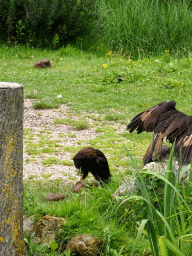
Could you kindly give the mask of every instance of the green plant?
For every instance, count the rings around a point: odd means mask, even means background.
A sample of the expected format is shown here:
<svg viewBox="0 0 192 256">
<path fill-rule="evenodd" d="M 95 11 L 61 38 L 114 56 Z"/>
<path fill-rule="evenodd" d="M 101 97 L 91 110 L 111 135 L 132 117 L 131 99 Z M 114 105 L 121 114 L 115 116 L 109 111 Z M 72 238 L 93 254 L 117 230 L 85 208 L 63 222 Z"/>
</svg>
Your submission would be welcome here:
<svg viewBox="0 0 192 256">
<path fill-rule="evenodd" d="M 55 34 L 53 38 L 53 44 L 52 42 L 53 46 L 52 45 L 53 49 L 55 49 L 59 47 L 59 35 L 57 34 Z"/>
<path fill-rule="evenodd" d="M 25 35 L 25 33 L 23 32 L 25 28 L 25 26 L 23 24 L 22 20 L 19 20 L 16 25 L 16 27 L 17 39 L 20 43 Z"/>
<path fill-rule="evenodd" d="M 164 52 L 164 50 L 169 50 L 172 52 L 180 51 L 190 45 L 191 37 L 191 25 L 192 17 L 190 1 L 176 1 L 172 0 L 168 1 L 152 1 L 148 0 L 146 1 L 140 0 L 136 1 L 132 0 L 128 1 L 112 1 L 98 0 L 98 4 L 101 17 L 105 23 L 104 32 L 102 35 L 102 42 L 109 49 L 116 53 L 126 53 L 127 55 L 135 58 L 147 56 L 149 57 L 154 54 L 159 54 Z"/>
<path fill-rule="evenodd" d="M 47 243 L 43 243 L 39 245 L 32 242 L 32 240 L 35 234 L 35 232 L 33 232 L 30 237 L 26 235 L 24 239 L 24 240 L 26 244 L 26 248 L 28 255 L 28 256 L 41 255 L 41 254 L 46 252 L 47 250 L 47 245 L 48 245 Z"/>
<path fill-rule="evenodd" d="M 80 38 L 90 37 L 93 38 L 97 38 L 101 27 L 99 15 L 95 1 L 87 0 L 76 1 L 76 0 L 35 0 L 31 1 L 15 0 L 11 1 L 3 0 L 0 3 L 0 40 L 6 40 L 13 35 L 18 37 L 22 43 L 25 35 L 27 45 L 33 46 L 55 48 L 59 47 L 59 42 L 63 42 L 63 44 L 74 43 Z"/>
<path fill-rule="evenodd" d="M 138 233 L 134 247 L 131 255 L 133 255 L 140 238 L 145 229 L 147 230 L 148 236 L 153 254 L 157 256 L 161 254 L 166 256 L 173 255 L 177 255 L 184 256 L 191 255 L 192 243 L 186 238 L 191 237 L 192 220 L 191 219 L 192 215 L 191 210 L 190 194 L 192 193 L 192 172 L 191 165 L 189 165 L 179 172 L 177 179 L 175 177 L 172 170 L 172 164 L 174 148 L 174 144 L 171 152 L 166 172 L 165 177 L 160 174 L 150 171 L 142 171 L 140 172 L 153 175 L 161 179 L 164 183 L 164 196 L 163 200 L 164 204 L 164 208 L 163 210 L 155 208 L 149 194 L 144 181 L 135 162 L 130 153 L 126 148 L 128 154 L 132 164 L 134 167 L 133 174 L 135 175 L 140 190 L 141 196 L 132 196 L 125 200 L 135 199 L 144 201 L 146 205 L 148 214 L 148 219 L 142 220 L 139 228 Z M 183 190 L 184 194 L 182 195 L 180 192 L 180 183 L 182 178 L 184 174 L 190 167 L 189 179 L 187 186 L 185 190 Z"/>
<path fill-rule="evenodd" d="M 111 249 L 110 248 L 110 252 L 109 255 L 112 256 L 128 256 L 127 252 L 126 254 L 122 254 L 123 250 L 125 246 L 122 246 L 119 252 L 115 251 L 117 250 Z"/>
<path fill-rule="evenodd" d="M 131 174 L 131 168 L 127 168 L 127 162 L 122 144 L 127 146 L 139 169 L 142 165 L 142 158 L 151 140 L 151 134 L 140 134 L 126 132 L 126 126 L 133 117 L 144 109 L 161 101 L 175 99 L 179 110 L 191 115 L 191 70 L 192 64 L 190 54 L 186 58 L 179 51 L 176 59 L 170 54 L 169 59 L 164 58 L 165 52 L 160 56 L 149 59 L 145 58 L 135 61 L 120 55 L 111 55 L 110 60 L 104 51 L 103 56 L 81 51 L 70 45 L 54 51 L 50 50 L 17 46 L 22 55 L 18 55 L 14 48 L 1 44 L 0 49 L 1 62 L 0 69 L 2 81 L 17 82 L 24 85 L 24 97 L 32 99 L 34 103 L 38 102 L 40 106 L 55 108 L 64 103 L 64 109 L 52 109 L 59 112 L 64 123 L 71 126 L 69 131 L 61 130 L 66 138 L 59 138 L 60 142 L 53 139 L 49 133 L 43 134 L 42 130 L 49 130 L 49 125 L 41 129 L 24 129 L 25 153 L 32 153 L 34 161 L 48 160 L 48 165 L 56 164 L 71 165 L 74 161 L 61 161 L 57 154 L 71 154 L 71 159 L 85 144 L 103 150 L 108 159 L 113 178 L 107 189 L 103 188 L 98 189 L 91 176 L 87 178 L 88 190 L 84 193 L 72 194 L 70 184 L 66 184 L 63 179 L 57 180 L 51 180 L 47 179 L 41 182 L 36 179 L 30 180 L 24 178 L 24 214 L 31 216 L 32 215 L 38 220 L 41 216 L 48 214 L 65 217 L 67 221 L 66 233 L 57 242 L 69 240 L 72 236 L 86 231 L 95 235 L 104 240 L 103 251 L 106 256 L 110 248 L 119 253 L 122 245 L 126 244 L 121 254 L 131 253 L 134 244 L 137 231 L 143 218 L 147 218 L 146 212 L 147 206 L 143 200 L 135 201 L 128 201 L 118 207 L 120 203 L 113 200 L 111 196 L 121 183 L 127 174 Z M 79 132 L 74 131 L 75 124 L 69 120 L 83 122 L 88 119 L 92 131 L 96 131 L 88 140 L 78 140 L 78 144 L 69 145 L 62 142 L 71 137 L 78 139 Z M 161 181 L 152 178 L 153 184 L 150 183 L 149 174 L 141 173 L 143 178 L 147 178 L 147 188 L 151 201 L 155 207 L 164 206 L 164 202 L 159 203 L 153 191 L 161 198 L 163 194 Z M 146 238 L 146 229 L 139 241 L 135 255 L 151 254 L 149 242 Z M 125 81 L 102 84 L 105 70 L 101 68 L 106 62 L 108 66 L 107 71 L 113 78 L 117 74 L 123 75 Z M 68 193 L 68 198 L 62 202 L 47 202 L 43 199 L 49 192 L 56 193 Z M 49 69 L 36 69 L 32 67 L 34 62 L 46 56 L 54 65 Z M 168 60 L 173 64 L 176 71 L 167 72 Z M 110 240 L 108 251 L 106 249 L 109 236 Z M 109 234 L 102 231 L 109 227 Z M 52 131 L 54 136 L 55 129 L 53 124 Z M 179 192 L 184 194 L 185 187 Z M 64 95 L 58 100 L 57 95 Z M 49 153 L 44 156 L 43 150 Z M 171 88 L 166 84 L 174 84 Z M 57 126 L 61 124 L 59 119 Z M 61 147 L 56 146 L 61 143 Z M 159 185 L 161 189 L 159 194 Z"/>
</svg>

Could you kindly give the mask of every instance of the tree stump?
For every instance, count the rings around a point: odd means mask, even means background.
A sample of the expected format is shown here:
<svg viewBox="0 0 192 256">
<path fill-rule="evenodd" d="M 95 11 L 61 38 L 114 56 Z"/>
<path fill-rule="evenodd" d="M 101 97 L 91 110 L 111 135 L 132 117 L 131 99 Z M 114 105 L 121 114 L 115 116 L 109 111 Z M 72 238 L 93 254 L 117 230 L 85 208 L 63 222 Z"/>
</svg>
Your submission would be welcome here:
<svg viewBox="0 0 192 256">
<path fill-rule="evenodd" d="M 15 83 L 0 82 L 0 256 L 16 256 L 25 255 L 25 246 L 23 236 L 23 187 L 22 183 L 23 173 L 23 86 L 19 84 Z"/>
</svg>

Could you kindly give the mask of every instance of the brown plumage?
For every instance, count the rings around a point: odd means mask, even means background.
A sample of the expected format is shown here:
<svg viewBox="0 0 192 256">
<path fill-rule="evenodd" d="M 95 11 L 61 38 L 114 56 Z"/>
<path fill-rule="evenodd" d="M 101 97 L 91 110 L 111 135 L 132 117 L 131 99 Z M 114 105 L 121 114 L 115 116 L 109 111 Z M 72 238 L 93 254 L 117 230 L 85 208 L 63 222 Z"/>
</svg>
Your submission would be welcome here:
<svg viewBox="0 0 192 256">
<path fill-rule="evenodd" d="M 152 161 L 157 158 L 161 158 L 162 150 L 163 139 L 166 138 L 169 142 L 173 144 L 174 140 L 176 140 L 175 148 L 175 152 L 179 155 L 181 149 L 182 159 L 182 163 L 186 164 L 190 163 L 191 159 L 192 151 L 192 116 L 188 116 L 181 112 L 175 109 L 176 103 L 175 101 L 164 101 L 142 112 L 132 119 L 131 123 L 126 128 L 132 133 L 135 129 L 139 133 L 144 131 L 149 132 L 155 132 L 152 140 L 143 159 L 143 163 L 146 164 Z"/>
<path fill-rule="evenodd" d="M 108 164 L 108 162 L 105 156 L 100 150 L 90 147 L 86 147 L 82 149 L 81 149 L 74 157 L 73 159 L 75 167 L 80 170 L 82 178 L 83 179 L 85 179 L 87 176 L 90 171 L 98 182 L 99 181 L 107 182 L 110 180 L 111 176 Z"/>
</svg>

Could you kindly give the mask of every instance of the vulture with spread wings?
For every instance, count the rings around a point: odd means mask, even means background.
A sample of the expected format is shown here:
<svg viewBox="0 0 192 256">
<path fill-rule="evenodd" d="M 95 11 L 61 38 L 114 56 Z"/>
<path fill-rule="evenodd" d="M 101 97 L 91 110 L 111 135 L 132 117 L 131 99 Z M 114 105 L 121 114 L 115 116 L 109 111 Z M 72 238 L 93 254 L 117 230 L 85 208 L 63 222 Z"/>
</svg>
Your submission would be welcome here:
<svg viewBox="0 0 192 256">
<path fill-rule="evenodd" d="M 190 163 L 191 159 L 192 151 L 192 116 L 188 116 L 185 114 L 175 109 L 176 103 L 175 101 L 164 101 L 142 112 L 133 118 L 131 122 L 127 127 L 130 132 L 137 131 L 137 133 L 142 133 L 143 131 L 150 132 L 154 132 L 153 138 L 151 142 L 143 159 L 143 163 L 146 164 L 157 159 L 161 158 L 162 151 L 163 139 L 166 138 L 172 145 L 175 140 L 176 142 L 175 147 L 175 151 L 178 155 L 181 149 L 182 160 L 182 164 L 186 164 Z"/>
</svg>

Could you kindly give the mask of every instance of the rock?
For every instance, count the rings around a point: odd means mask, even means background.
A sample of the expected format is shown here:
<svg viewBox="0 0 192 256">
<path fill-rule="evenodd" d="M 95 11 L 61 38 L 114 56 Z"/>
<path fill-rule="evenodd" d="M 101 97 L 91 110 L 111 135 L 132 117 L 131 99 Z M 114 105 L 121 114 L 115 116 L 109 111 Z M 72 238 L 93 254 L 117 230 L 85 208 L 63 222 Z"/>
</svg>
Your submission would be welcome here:
<svg viewBox="0 0 192 256">
<path fill-rule="evenodd" d="M 34 63 L 34 66 L 38 68 L 46 68 L 51 67 L 51 63 L 50 62 L 48 59 L 44 59 L 42 60 L 41 60 L 37 62 Z"/>
<path fill-rule="evenodd" d="M 43 217 L 35 224 L 33 229 L 31 233 L 35 232 L 32 242 L 38 244 L 45 243 L 45 242 L 49 244 L 50 243 L 54 240 L 55 240 L 56 233 L 56 229 L 58 231 L 59 226 L 63 225 L 65 223 L 65 219 L 61 217 L 57 217 L 47 215 Z"/>
<path fill-rule="evenodd" d="M 45 200 L 48 201 L 54 201 L 63 200 L 67 198 L 69 196 L 67 195 L 61 194 L 57 194 L 49 193 L 49 194 L 45 196 Z"/>
<path fill-rule="evenodd" d="M 151 162 L 145 165 L 142 169 L 143 170 L 148 170 L 160 173 L 164 176 L 166 169 L 167 171 L 167 167 L 169 159 L 170 148 L 164 145 L 163 144 L 162 150 L 162 154 L 161 161 L 157 162 Z M 137 193 L 138 191 L 138 189 L 136 185 L 136 180 L 133 178 L 135 177 L 130 176 L 129 178 L 123 181 L 119 187 L 113 194 L 113 195 L 118 202 L 119 198 L 120 197 L 128 194 L 129 195 L 131 196 L 133 193 Z M 178 158 L 174 156 L 173 159 L 172 163 L 173 167 L 173 171 L 174 173 L 176 178 L 177 178 L 179 171 L 179 167 Z M 186 183 L 188 181 L 190 166 L 187 171 L 185 173 L 181 181 L 184 183 Z M 185 165 L 184 164 L 181 168 L 181 171 L 187 166 Z"/>
<path fill-rule="evenodd" d="M 163 175 L 165 175 L 165 171 L 167 170 L 171 148 L 170 148 L 165 145 L 163 145 L 162 150 L 162 154 L 161 161 L 157 161 L 151 162 L 145 165 L 142 169 L 144 170 L 144 169 L 160 173 Z M 173 172 L 174 172 L 176 179 L 178 176 L 180 166 L 179 168 L 179 166 L 178 157 L 174 156 L 173 157 L 172 165 L 173 167 Z M 184 175 L 183 179 L 188 179 L 189 175 L 189 168 Z M 181 172 L 186 166 L 188 165 L 182 165 L 181 168 Z"/>
<path fill-rule="evenodd" d="M 168 160 L 164 162 L 151 162 L 147 164 L 143 167 L 143 169 L 153 171 L 158 173 L 162 173 L 160 174 L 165 175 L 165 171 L 167 170 Z M 173 171 L 175 175 L 176 180 L 177 179 L 179 171 L 179 164 L 176 158 L 174 158 L 172 162 L 173 167 Z M 186 183 L 189 177 L 189 174 L 190 166 L 183 176 L 181 180 L 182 182 Z M 188 165 L 182 165 L 180 170 L 182 173 L 182 170 Z"/>
<path fill-rule="evenodd" d="M 87 190 L 85 189 L 87 189 L 86 184 L 86 183 L 82 181 L 78 181 L 72 186 L 71 191 L 76 192 L 78 192 L 82 190 L 83 189 Z"/>
<path fill-rule="evenodd" d="M 23 220 L 23 232 L 28 236 L 30 236 L 32 230 L 34 225 L 34 221 L 32 219 L 28 218 L 27 219 L 24 215 Z"/>
<path fill-rule="evenodd" d="M 117 201 L 120 199 L 118 198 L 127 194 L 132 195 L 133 193 L 137 193 L 138 191 L 138 189 L 136 185 L 136 180 L 131 176 L 128 177 L 128 178 L 123 181 L 119 187 L 113 194 L 114 198 L 115 197 Z"/>
<path fill-rule="evenodd" d="M 72 238 L 68 244 L 66 248 L 66 250 L 70 250 L 70 253 L 76 253 L 77 255 L 88 256 L 98 255 L 99 253 L 99 248 L 102 242 L 102 240 L 96 238 L 88 234 L 83 234 L 85 235 L 78 235 Z"/>
</svg>

